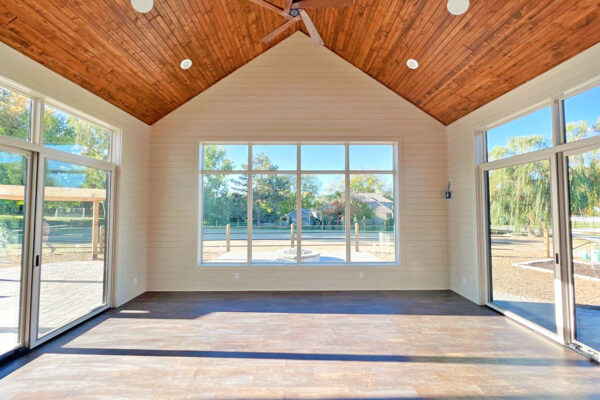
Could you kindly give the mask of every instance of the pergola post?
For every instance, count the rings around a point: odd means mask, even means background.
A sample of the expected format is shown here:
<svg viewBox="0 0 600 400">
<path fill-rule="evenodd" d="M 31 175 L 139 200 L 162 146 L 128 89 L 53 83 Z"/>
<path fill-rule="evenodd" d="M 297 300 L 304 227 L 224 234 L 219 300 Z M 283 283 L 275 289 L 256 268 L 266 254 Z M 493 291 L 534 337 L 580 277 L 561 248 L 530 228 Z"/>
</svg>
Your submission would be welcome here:
<svg viewBox="0 0 600 400">
<path fill-rule="evenodd" d="M 99 210 L 99 201 L 94 199 L 93 204 L 93 213 L 92 236 L 92 258 L 97 260 L 98 254 L 98 242 Z"/>
</svg>

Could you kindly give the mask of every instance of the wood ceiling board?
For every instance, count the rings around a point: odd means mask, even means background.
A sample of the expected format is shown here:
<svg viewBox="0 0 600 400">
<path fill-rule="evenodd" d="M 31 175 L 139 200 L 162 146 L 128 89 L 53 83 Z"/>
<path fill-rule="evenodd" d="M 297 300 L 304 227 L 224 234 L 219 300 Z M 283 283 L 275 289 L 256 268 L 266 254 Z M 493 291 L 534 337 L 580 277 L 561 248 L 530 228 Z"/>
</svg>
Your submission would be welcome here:
<svg viewBox="0 0 600 400">
<path fill-rule="evenodd" d="M 352 7 L 306 10 L 328 48 L 443 123 L 448 124 L 533 78 L 600 41 L 600 0 L 510 0 L 472 0 L 468 12 L 460 17 L 447 13 L 444 0 L 354 0 Z M 67 1 L 63 0 L 5 0 L 0 3 L 0 40 L 145 122 L 153 123 L 299 29 L 307 33 L 303 23 L 291 27 L 266 46 L 260 40 L 285 22 L 285 18 L 246 0 L 159 0 L 148 14 L 134 12 L 128 0 Z M 194 61 L 191 70 L 182 71 L 178 65 L 185 57 Z M 407 58 L 417 58 L 421 67 L 413 71 L 406 67 Z M 271 0 L 273 4 L 283 9 L 286 0 Z"/>
<path fill-rule="evenodd" d="M 452 122 L 592 46 L 600 41 L 600 2 L 596 0 L 580 0 L 576 2 L 565 0 L 539 1 L 517 0 L 473 0 L 468 12 L 462 16 L 452 16 L 447 12 L 444 1 L 411 0 L 385 3 L 379 0 L 356 0 L 350 11 L 332 10 L 308 10 L 327 47 L 446 125 Z M 419 70 L 411 71 L 405 65 L 407 58 L 416 58 L 420 64 Z"/>
<path fill-rule="evenodd" d="M 153 123 L 297 30 L 294 26 L 266 46 L 259 40 L 286 20 L 281 17 L 254 5 L 245 0 L 158 0 L 153 10 L 146 14 L 136 13 L 128 0 L 68 1 L 7 0 L 0 3 L 0 40 L 58 73 L 149 124 Z M 193 67 L 185 72 L 180 69 L 179 62 L 186 58 L 192 59 Z"/>
</svg>

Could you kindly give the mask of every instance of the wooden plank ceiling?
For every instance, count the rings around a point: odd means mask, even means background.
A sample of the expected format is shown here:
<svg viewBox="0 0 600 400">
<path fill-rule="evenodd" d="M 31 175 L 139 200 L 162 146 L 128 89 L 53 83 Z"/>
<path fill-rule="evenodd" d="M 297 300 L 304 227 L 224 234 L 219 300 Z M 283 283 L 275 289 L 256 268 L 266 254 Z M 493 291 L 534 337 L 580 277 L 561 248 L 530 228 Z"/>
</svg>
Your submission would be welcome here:
<svg viewBox="0 0 600 400">
<path fill-rule="evenodd" d="M 327 47 L 443 123 L 448 124 L 586 49 L 600 41 L 600 0 L 471 0 L 471 7 L 464 16 L 452 16 L 446 11 L 445 0 L 354 0 L 354 6 L 340 9 L 308 10 Z M 3 0 L 0 4 L 0 40 L 145 122 L 153 123 L 297 30 L 305 28 L 299 24 L 291 27 L 267 47 L 259 40 L 284 22 L 283 18 L 246 0 L 155 0 L 155 8 L 148 14 L 135 13 L 128 0 Z M 181 71 L 179 62 L 190 57 L 195 65 L 189 71 Z M 418 70 L 409 70 L 405 65 L 408 58 L 416 58 L 421 65 Z M 272 0 L 280 7 L 284 0 Z"/>
</svg>

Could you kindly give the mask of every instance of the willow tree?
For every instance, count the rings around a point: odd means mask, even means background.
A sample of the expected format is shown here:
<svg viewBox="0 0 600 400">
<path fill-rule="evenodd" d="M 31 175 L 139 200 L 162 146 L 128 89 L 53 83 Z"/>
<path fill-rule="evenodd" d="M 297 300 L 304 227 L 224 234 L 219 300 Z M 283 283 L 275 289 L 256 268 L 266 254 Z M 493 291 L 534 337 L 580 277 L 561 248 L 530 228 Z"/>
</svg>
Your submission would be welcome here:
<svg viewBox="0 0 600 400">
<path fill-rule="evenodd" d="M 488 175 L 489 183 L 490 218 L 492 225 L 509 226 L 517 230 L 524 230 L 529 234 L 533 234 L 536 227 L 540 233 L 550 225 L 551 221 L 550 186 L 550 173 L 549 160 L 531 162 L 490 171 Z M 539 135 L 527 136 L 510 138 L 506 146 L 497 146 L 492 151 L 492 155 L 495 159 L 548 147 L 543 136 Z"/>
<path fill-rule="evenodd" d="M 600 148 L 587 152 L 573 155 L 568 157 L 570 210 L 571 215 L 578 216 L 582 215 L 591 216 L 595 216 L 600 215 Z M 595 125 L 590 126 L 586 121 L 579 121 L 567 124 L 567 137 L 569 141 L 582 139 L 593 136 L 597 136 L 600 132 L 600 121 Z"/>
</svg>

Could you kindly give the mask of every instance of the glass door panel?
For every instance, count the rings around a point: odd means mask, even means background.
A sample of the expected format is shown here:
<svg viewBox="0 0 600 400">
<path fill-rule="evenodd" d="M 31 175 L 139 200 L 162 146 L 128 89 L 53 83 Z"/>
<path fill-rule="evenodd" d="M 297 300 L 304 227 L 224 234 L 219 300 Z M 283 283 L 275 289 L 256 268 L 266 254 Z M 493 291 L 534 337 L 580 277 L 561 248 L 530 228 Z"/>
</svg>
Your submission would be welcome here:
<svg viewBox="0 0 600 400">
<path fill-rule="evenodd" d="M 569 193 L 571 268 L 573 287 L 575 325 L 574 334 L 576 340 L 596 350 L 600 350 L 600 148 L 588 152 L 567 156 Z"/>
<path fill-rule="evenodd" d="M 552 332 L 556 332 L 554 277 L 555 270 L 550 182 L 550 160 L 543 160 L 487 171 L 489 215 L 489 248 L 491 283 L 491 302 L 498 307 L 516 314 Z"/>
<path fill-rule="evenodd" d="M 24 288 L 24 264 L 25 244 L 27 236 L 26 221 L 28 177 L 29 156 L 2 151 L 0 151 L 0 355 L 12 350 L 22 344 L 21 339 L 22 320 L 21 316 Z"/>
<path fill-rule="evenodd" d="M 41 223 L 37 223 L 41 230 L 41 258 L 39 277 L 39 297 L 37 338 L 42 337 L 93 311 L 106 304 L 106 269 L 105 262 L 108 186 L 109 172 L 102 170 L 45 158 L 42 175 L 44 184 Z"/>
</svg>

